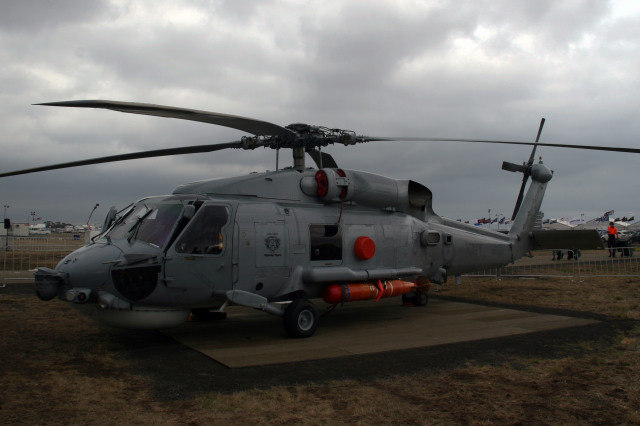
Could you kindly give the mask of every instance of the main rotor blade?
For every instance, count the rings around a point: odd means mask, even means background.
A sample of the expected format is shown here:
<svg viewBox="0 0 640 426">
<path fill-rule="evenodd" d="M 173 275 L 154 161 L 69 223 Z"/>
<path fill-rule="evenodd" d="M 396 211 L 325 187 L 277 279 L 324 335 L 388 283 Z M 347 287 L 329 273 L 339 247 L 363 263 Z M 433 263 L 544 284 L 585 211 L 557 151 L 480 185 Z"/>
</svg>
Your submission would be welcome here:
<svg viewBox="0 0 640 426">
<path fill-rule="evenodd" d="M 472 139 L 440 138 L 399 137 L 366 137 L 364 141 L 408 141 L 441 142 L 463 142 L 480 143 L 503 144 L 526 145 L 531 146 L 535 145 L 540 146 L 577 149 L 604 151 L 627 153 L 633 153 L 640 154 L 640 149 L 638 148 L 615 147 L 588 145 L 579 145 L 548 143 L 541 143 L 518 141 L 504 141 L 494 140 Z"/>
<path fill-rule="evenodd" d="M 338 168 L 337 162 L 335 160 L 331 155 L 323 151 L 318 151 L 320 150 L 314 148 L 307 151 L 307 152 L 314 161 L 318 169 L 323 168 Z"/>
<path fill-rule="evenodd" d="M 174 155 L 211 152 L 224 149 L 233 148 L 243 148 L 243 143 L 240 141 L 226 143 L 175 148 L 164 149 L 138 152 L 108 156 L 91 159 L 70 162 L 15 171 L 3 173 L 0 173 L 0 178 L 37 172 L 75 167 L 96 164 L 115 162 L 136 159 L 140 159 Z"/>
<path fill-rule="evenodd" d="M 272 136 L 291 137 L 295 136 L 295 133 L 281 126 L 272 123 L 250 118 L 205 111 L 160 105 L 130 102 L 125 102 L 105 100 L 78 100 L 74 101 L 66 101 L 34 104 L 36 105 L 70 107 L 91 108 L 100 108 L 129 113 L 181 119 L 201 122 L 223 126 L 243 131 L 259 136 L 267 135 Z"/>
</svg>

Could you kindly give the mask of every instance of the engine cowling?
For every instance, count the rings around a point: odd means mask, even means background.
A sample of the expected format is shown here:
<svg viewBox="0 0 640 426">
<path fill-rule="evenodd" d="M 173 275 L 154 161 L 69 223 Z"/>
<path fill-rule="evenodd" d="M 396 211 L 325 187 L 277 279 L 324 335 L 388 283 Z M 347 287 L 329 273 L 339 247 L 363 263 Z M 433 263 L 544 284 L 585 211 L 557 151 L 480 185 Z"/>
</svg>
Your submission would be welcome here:
<svg viewBox="0 0 640 426">
<path fill-rule="evenodd" d="M 335 203 L 351 201 L 361 205 L 383 208 L 390 208 L 406 212 L 431 210 L 431 191 L 422 185 L 410 180 L 398 180 L 371 173 L 338 169 L 320 169 L 312 176 L 306 176 L 302 178 L 300 183 L 302 191 L 307 195 L 316 197 L 327 203 Z"/>
<path fill-rule="evenodd" d="M 341 169 L 321 169 L 316 172 L 314 177 L 315 183 L 315 194 L 308 194 L 308 191 L 313 191 L 313 182 L 311 182 L 311 188 L 307 188 L 306 195 L 314 195 L 323 200 L 330 203 L 337 202 L 347 201 L 351 200 L 353 193 L 353 185 L 351 180 L 347 175 L 345 171 Z M 303 192 L 305 188 L 303 185 Z"/>
</svg>

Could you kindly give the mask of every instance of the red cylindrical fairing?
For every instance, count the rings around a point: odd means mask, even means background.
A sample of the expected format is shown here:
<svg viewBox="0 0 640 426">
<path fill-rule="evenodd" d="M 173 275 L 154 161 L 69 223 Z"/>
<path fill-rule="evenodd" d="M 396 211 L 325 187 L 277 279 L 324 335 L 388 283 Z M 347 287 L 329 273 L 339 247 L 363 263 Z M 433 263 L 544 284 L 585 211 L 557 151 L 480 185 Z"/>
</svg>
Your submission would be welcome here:
<svg viewBox="0 0 640 426">
<path fill-rule="evenodd" d="M 379 281 L 376 283 L 365 283 L 343 284 L 344 285 L 334 284 L 330 285 L 324 288 L 323 293 L 323 300 L 328 303 L 334 304 L 343 302 L 373 299 L 378 299 L 385 297 L 399 296 L 414 290 L 416 287 L 415 283 L 400 280 L 393 280 L 389 281 Z"/>
<path fill-rule="evenodd" d="M 327 194 L 329 189 L 328 185 L 328 178 L 326 172 L 322 170 L 318 170 L 315 175 L 315 179 L 317 183 L 317 196 L 320 198 L 324 198 Z"/>
<path fill-rule="evenodd" d="M 374 256 L 376 249 L 375 242 L 371 238 L 364 236 L 360 236 L 356 241 L 354 245 L 354 252 L 356 256 L 359 260 L 366 260 L 370 259 Z"/>
</svg>

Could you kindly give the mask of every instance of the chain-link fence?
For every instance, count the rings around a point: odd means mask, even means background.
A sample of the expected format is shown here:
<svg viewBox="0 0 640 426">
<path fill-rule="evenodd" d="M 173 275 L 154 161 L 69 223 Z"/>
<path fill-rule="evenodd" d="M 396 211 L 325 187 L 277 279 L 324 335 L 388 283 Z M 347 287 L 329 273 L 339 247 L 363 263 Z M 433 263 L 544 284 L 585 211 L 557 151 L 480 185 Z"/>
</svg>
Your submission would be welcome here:
<svg viewBox="0 0 640 426">
<path fill-rule="evenodd" d="M 498 278 L 503 277 L 567 277 L 579 281 L 589 277 L 605 277 L 640 276 L 640 253 L 636 253 L 636 247 L 619 247 L 615 249 L 593 250 L 573 250 L 563 249 L 534 251 L 531 257 L 525 257 L 509 265 L 499 268 L 494 268 L 464 275 L 471 276 L 489 276 Z"/>
<path fill-rule="evenodd" d="M 48 236 L 31 236 L 27 237 L 11 236 L 0 236 L 0 265 L 2 272 L 2 285 L 5 286 L 7 282 L 23 280 L 33 280 L 33 273 L 29 271 L 39 267 L 54 268 L 60 260 L 73 251 L 85 244 L 84 234 L 55 234 Z"/>
</svg>

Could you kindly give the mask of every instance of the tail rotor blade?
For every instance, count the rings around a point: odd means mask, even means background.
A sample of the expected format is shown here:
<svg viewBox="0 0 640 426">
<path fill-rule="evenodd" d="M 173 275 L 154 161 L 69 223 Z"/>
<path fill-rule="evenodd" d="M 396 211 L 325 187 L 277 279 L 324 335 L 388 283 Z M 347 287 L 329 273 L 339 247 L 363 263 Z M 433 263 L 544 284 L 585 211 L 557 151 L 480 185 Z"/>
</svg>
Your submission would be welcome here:
<svg viewBox="0 0 640 426">
<path fill-rule="evenodd" d="M 502 165 L 502 170 L 504 170 L 514 172 L 518 172 L 525 173 L 525 172 L 527 168 L 526 164 L 517 164 L 504 161 Z"/>
<path fill-rule="evenodd" d="M 540 123 L 539 128 L 535 142 L 528 163 L 530 167 L 532 165 L 534 160 L 535 154 L 544 124 L 545 124 L 545 118 L 542 118 Z"/>
<path fill-rule="evenodd" d="M 532 149 L 526 168 L 522 169 L 523 175 L 522 184 L 518 195 L 512 216 L 512 220 L 514 220 L 518 212 L 522 202 L 527 182 L 530 175 L 531 166 L 533 165 L 535 154 L 541 134 L 545 122 L 545 118 L 542 118 L 539 127 L 535 142 Z M 505 163 L 503 163 L 503 168 L 505 167 Z"/>
<path fill-rule="evenodd" d="M 524 191 L 527 183 L 528 177 L 526 173 L 523 178 L 521 187 L 518 195 L 513 213 L 511 219 L 514 220 L 518 212 L 523 199 Z"/>
</svg>

